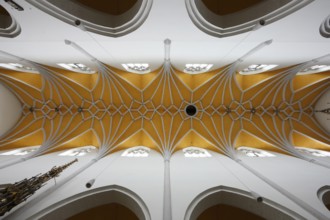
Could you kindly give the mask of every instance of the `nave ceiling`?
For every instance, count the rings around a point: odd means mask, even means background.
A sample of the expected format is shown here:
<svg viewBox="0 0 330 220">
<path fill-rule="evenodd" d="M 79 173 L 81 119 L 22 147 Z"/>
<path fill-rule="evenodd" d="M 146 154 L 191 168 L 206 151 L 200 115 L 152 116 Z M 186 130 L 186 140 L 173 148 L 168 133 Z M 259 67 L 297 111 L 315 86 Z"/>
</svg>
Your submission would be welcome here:
<svg viewBox="0 0 330 220">
<path fill-rule="evenodd" d="M 329 72 L 307 75 L 295 75 L 311 63 L 308 62 L 273 71 L 252 75 L 240 75 L 236 69 L 241 60 L 207 73 L 196 75 L 191 75 L 181 72 L 173 67 L 169 58 L 165 58 L 163 67 L 151 73 L 142 75 L 125 72 L 107 65 L 95 59 L 98 70 L 95 74 L 80 74 L 27 61 L 38 70 L 41 74 L 15 72 L 11 70 L 1 70 L 1 82 L 15 94 L 22 104 L 22 116 L 17 124 L 1 141 L 1 148 L 5 150 L 20 147 L 41 145 L 35 156 L 69 148 L 87 145 L 93 145 L 99 147 L 99 158 L 112 152 L 134 146 L 144 145 L 156 150 L 163 154 L 167 151 L 171 153 L 188 146 L 196 146 L 212 150 L 235 158 L 235 148 L 245 146 L 277 151 L 299 157 L 303 157 L 293 146 L 300 146 L 327 150 L 330 142 L 328 132 L 316 121 L 315 114 L 325 114 L 316 110 L 315 105 L 320 98 L 329 88 Z M 187 106 L 194 106 L 197 111 L 191 115 L 186 111 Z M 76 47 L 80 47 L 73 42 L 69 42 Z"/>
</svg>

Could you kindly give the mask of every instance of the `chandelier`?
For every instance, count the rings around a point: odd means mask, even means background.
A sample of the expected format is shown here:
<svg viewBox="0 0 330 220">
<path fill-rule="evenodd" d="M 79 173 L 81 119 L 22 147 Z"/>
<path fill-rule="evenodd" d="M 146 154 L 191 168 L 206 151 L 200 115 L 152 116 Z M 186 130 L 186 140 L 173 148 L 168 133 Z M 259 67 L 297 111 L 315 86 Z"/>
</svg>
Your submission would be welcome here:
<svg viewBox="0 0 330 220">
<path fill-rule="evenodd" d="M 0 189 L 0 216 L 2 216 L 16 206 L 23 202 L 32 195 L 39 189 L 48 181 L 53 178 L 58 177 L 61 172 L 68 167 L 79 160 L 76 159 L 62 166 L 57 167 L 53 167 L 51 170 L 44 174 L 39 174 L 28 179 L 22 180 L 13 184 L 9 184 L 6 188 Z"/>
</svg>

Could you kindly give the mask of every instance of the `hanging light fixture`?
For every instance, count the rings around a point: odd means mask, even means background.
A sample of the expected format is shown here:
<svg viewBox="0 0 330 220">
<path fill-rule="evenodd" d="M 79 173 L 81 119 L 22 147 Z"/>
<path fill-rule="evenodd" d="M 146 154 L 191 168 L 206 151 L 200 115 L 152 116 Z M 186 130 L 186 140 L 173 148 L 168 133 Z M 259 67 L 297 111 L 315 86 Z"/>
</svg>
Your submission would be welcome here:
<svg viewBox="0 0 330 220">
<path fill-rule="evenodd" d="M 6 188 L 0 189 L 0 216 L 3 216 L 7 212 L 8 212 L 13 208 L 23 202 L 32 195 L 39 189 L 48 181 L 53 178 L 58 177 L 61 172 L 68 167 L 79 160 L 76 159 L 62 166 L 57 167 L 53 167 L 51 170 L 44 174 L 39 174 L 28 179 L 23 180 L 13 184 L 9 184 Z"/>
</svg>

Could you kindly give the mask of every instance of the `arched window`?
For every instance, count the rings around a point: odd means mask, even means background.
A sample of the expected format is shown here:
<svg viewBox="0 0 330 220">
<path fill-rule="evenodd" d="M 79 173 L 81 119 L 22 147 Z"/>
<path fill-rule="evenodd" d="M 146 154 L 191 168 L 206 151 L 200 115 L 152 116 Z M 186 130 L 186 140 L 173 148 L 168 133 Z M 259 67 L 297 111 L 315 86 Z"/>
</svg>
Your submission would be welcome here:
<svg viewBox="0 0 330 220">
<path fill-rule="evenodd" d="M 92 146 L 85 146 L 87 147 L 82 147 L 68 150 L 64 152 L 59 154 L 59 156 L 74 156 L 76 157 L 83 156 L 89 153 L 94 152 L 96 151 L 96 147 Z"/>
<path fill-rule="evenodd" d="M 296 149 L 297 150 L 303 153 L 318 157 L 330 157 L 330 152 L 325 151 L 316 149 L 312 149 L 303 147 L 295 147 Z"/>
<path fill-rule="evenodd" d="M 20 149 L 17 149 L 5 152 L 0 154 L 1 155 L 7 155 L 22 156 L 26 155 L 38 150 L 40 146 L 31 146 L 33 147 L 28 147 Z"/>
<path fill-rule="evenodd" d="M 150 72 L 151 71 L 150 67 L 148 63 L 128 63 L 126 64 L 122 64 L 123 68 L 124 67 L 126 71 L 139 74 L 145 74 Z"/>
<path fill-rule="evenodd" d="M 91 68 L 81 63 L 58 63 L 58 65 L 64 68 L 72 71 L 82 73 L 89 74 L 96 73 L 94 72 L 96 71 Z"/>
<path fill-rule="evenodd" d="M 211 154 L 206 150 L 201 148 L 195 147 L 188 147 L 183 149 L 184 156 L 190 158 L 200 158 L 211 157 Z"/>
<path fill-rule="evenodd" d="M 330 65 L 320 64 L 316 65 L 310 66 L 302 70 L 298 73 L 296 74 L 298 75 L 302 75 L 318 73 L 330 70 Z"/>
<path fill-rule="evenodd" d="M 13 70 L 22 72 L 35 73 L 40 73 L 36 69 L 30 66 L 24 65 L 20 63 L 0 63 L 0 67 L 2 67 Z"/>
<path fill-rule="evenodd" d="M 185 68 L 184 68 L 183 72 L 190 74 L 198 74 L 207 72 L 212 68 L 213 64 L 209 64 L 203 63 L 205 64 L 185 64 Z"/>
<path fill-rule="evenodd" d="M 127 157 L 148 157 L 150 152 L 150 149 L 148 147 L 140 146 L 135 146 L 137 147 L 130 148 L 124 151 L 122 155 L 120 156 Z"/>
<path fill-rule="evenodd" d="M 254 64 L 252 65 L 251 65 L 240 71 L 239 73 L 243 75 L 251 75 L 261 73 L 269 70 L 274 68 L 279 65 L 271 64 Z"/>
<path fill-rule="evenodd" d="M 261 150 L 253 148 L 245 147 L 239 147 L 237 150 L 242 153 L 249 157 L 275 157 L 275 155 L 270 153 L 266 151 Z"/>
</svg>

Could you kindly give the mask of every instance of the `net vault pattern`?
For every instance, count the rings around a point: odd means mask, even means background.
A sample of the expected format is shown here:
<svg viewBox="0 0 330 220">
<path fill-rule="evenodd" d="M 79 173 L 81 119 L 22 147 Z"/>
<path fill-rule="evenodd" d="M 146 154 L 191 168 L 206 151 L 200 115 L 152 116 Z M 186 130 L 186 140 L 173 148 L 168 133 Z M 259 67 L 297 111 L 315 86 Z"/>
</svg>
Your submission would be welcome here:
<svg viewBox="0 0 330 220">
<path fill-rule="evenodd" d="M 328 149 L 330 142 L 329 133 L 319 125 L 314 116 L 316 111 L 315 104 L 322 95 L 330 89 L 329 72 L 310 76 L 296 76 L 297 73 L 315 61 L 310 61 L 276 71 L 250 76 L 240 76 L 236 70 L 237 66 L 249 53 L 233 63 L 210 73 L 195 75 L 187 75 L 173 68 L 168 57 L 160 69 L 149 74 L 143 75 L 131 74 L 108 66 L 92 57 L 98 68 L 97 74 L 79 74 L 24 60 L 38 70 L 40 74 L 23 73 L 1 69 L 0 82 L 12 91 L 22 104 L 22 116 L 16 125 L 0 139 L 0 149 L 8 149 L 41 144 L 40 150 L 33 153 L 32 157 L 59 150 L 91 144 L 98 147 L 100 158 L 112 152 L 125 148 L 138 145 L 145 145 L 164 154 L 173 152 L 191 145 L 207 148 L 234 158 L 236 154 L 235 148 L 241 145 L 274 150 L 306 159 L 293 147 L 303 141 L 313 148 Z M 185 110 L 188 105 L 194 105 L 198 111 L 192 116 L 188 115 Z M 70 41 L 78 50 L 84 50 Z"/>
</svg>

